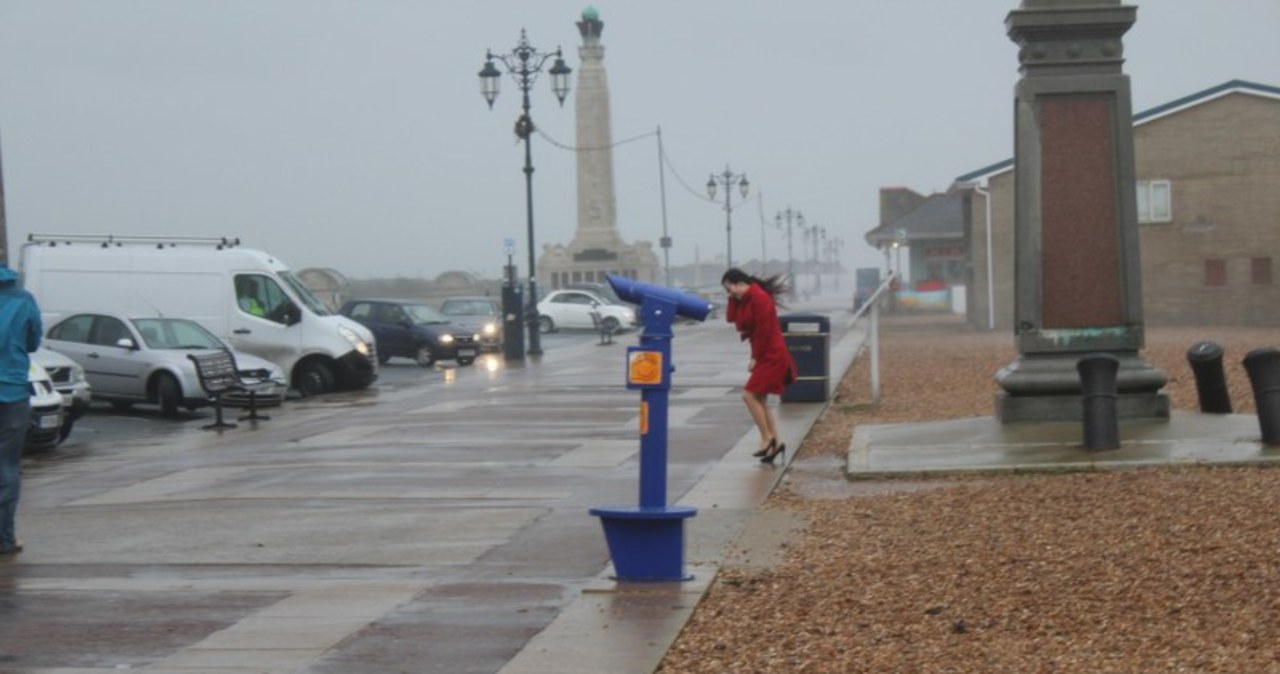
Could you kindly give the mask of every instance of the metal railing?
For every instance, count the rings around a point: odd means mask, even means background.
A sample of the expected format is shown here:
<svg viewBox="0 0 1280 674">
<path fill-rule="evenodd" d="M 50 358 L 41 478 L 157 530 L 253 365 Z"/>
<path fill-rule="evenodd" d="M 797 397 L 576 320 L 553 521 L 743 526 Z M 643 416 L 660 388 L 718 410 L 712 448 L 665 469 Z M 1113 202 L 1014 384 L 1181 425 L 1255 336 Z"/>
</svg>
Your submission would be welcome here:
<svg viewBox="0 0 1280 674">
<path fill-rule="evenodd" d="M 880 398 L 880 377 L 879 354 L 879 305 L 889 294 L 889 289 L 896 278 L 895 272 L 888 272 L 887 276 L 872 294 L 854 313 L 850 321 L 851 326 L 865 313 L 870 317 L 868 335 L 870 362 L 870 372 L 872 403 L 878 403 Z"/>
</svg>

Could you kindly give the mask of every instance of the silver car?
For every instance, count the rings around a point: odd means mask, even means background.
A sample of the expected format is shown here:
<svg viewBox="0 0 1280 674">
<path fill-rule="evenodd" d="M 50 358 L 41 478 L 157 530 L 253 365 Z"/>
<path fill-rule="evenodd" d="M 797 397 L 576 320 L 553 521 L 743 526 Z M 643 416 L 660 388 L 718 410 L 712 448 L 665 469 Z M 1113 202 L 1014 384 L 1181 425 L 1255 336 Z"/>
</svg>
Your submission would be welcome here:
<svg viewBox="0 0 1280 674">
<path fill-rule="evenodd" d="M 88 407 L 91 400 L 90 386 L 84 375 L 84 369 L 74 361 L 42 345 L 38 350 L 31 355 L 31 359 L 43 367 L 51 381 L 53 387 L 63 398 L 63 418 L 58 440 L 64 440 L 71 431 L 74 424 L 83 414 Z"/>
<path fill-rule="evenodd" d="M 70 358 L 83 368 L 94 399 L 107 401 L 121 409 L 139 403 L 157 404 L 165 416 L 175 416 L 180 407 L 192 409 L 211 404 L 212 400 L 203 390 L 188 355 L 229 348 L 197 322 L 182 318 L 140 317 L 134 318 L 112 314 L 82 313 L 66 317 L 48 328 L 45 341 L 47 347 Z M 281 384 L 276 390 L 258 391 L 257 404 L 279 404 L 286 390 L 284 374 L 277 365 L 251 355 L 232 351 L 242 377 L 277 381 Z M 235 403 L 229 396 L 224 402 Z"/>
</svg>

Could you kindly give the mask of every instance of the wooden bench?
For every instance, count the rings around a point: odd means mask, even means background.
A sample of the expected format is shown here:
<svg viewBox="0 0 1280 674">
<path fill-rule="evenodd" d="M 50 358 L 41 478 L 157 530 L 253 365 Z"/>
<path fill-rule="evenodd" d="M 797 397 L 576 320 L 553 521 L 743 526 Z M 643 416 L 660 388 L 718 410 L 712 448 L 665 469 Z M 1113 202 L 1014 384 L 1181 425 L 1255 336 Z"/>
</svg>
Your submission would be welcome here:
<svg viewBox="0 0 1280 674">
<path fill-rule="evenodd" d="M 249 413 L 238 420 L 270 420 L 268 416 L 258 414 L 256 407 L 256 393 L 270 387 L 274 388 L 279 383 L 268 379 L 244 379 L 240 377 L 233 355 L 229 350 L 222 350 L 204 354 L 189 354 L 188 358 L 193 362 L 202 389 L 215 401 L 215 423 L 201 427 L 206 430 L 234 428 L 237 424 L 224 421 L 222 408 L 224 395 L 232 392 L 244 392 L 249 394 Z"/>
</svg>

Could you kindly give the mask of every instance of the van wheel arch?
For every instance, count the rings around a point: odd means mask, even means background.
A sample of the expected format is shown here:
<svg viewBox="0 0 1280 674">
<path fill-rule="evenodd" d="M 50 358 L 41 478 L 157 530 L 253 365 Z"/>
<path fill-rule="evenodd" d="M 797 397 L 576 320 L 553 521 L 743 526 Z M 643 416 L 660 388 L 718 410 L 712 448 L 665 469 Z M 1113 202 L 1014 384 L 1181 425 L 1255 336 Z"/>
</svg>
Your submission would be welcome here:
<svg viewBox="0 0 1280 674">
<path fill-rule="evenodd" d="M 295 365 L 291 380 L 292 384 L 304 398 L 329 393 L 337 390 L 337 376 L 335 367 L 333 363 L 324 358 L 314 357 L 302 361 Z"/>
</svg>

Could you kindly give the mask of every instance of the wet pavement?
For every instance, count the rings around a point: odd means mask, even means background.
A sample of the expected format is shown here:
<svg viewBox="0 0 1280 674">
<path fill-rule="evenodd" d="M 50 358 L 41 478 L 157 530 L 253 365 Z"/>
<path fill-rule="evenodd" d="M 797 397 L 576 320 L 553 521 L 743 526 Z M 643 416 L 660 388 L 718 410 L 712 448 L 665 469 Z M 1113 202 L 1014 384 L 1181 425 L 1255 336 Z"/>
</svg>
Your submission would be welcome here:
<svg viewBox="0 0 1280 674">
<path fill-rule="evenodd" d="M 720 322 L 676 326 L 668 472 L 670 500 L 700 509 L 688 525 L 686 562 L 695 579 L 684 583 L 630 584 L 611 581 L 607 546 L 591 506 L 634 504 L 638 494 L 639 394 L 623 387 L 623 355 L 633 332 L 604 347 L 593 340 L 559 341 L 539 359 L 508 367 L 496 357 L 420 380 L 388 376 L 376 389 L 288 403 L 265 421 L 220 432 L 200 431 L 200 419 L 179 425 L 138 423 L 134 433 L 73 436 L 56 454 L 27 461 L 18 528 L 28 550 L 0 563 L 0 673 L 73 674 L 134 670 L 156 673 L 612 672 L 650 672 L 678 632 L 730 547 L 784 471 L 754 461 L 754 429 L 740 398 L 748 352 L 727 324 Z M 863 334 L 847 324 L 849 313 L 831 301 L 833 380 L 850 364 Z M 782 434 L 795 446 L 821 413 L 824 403 L 787 403 L 778 408 Z"/>
</svg>

